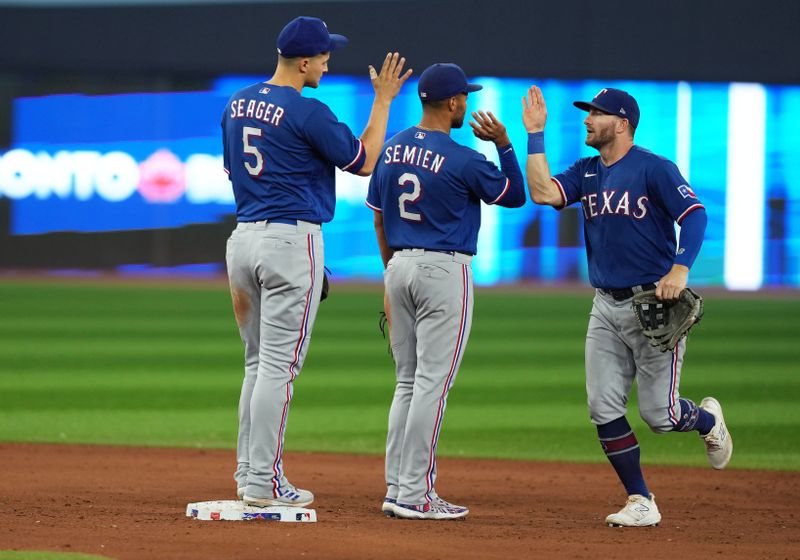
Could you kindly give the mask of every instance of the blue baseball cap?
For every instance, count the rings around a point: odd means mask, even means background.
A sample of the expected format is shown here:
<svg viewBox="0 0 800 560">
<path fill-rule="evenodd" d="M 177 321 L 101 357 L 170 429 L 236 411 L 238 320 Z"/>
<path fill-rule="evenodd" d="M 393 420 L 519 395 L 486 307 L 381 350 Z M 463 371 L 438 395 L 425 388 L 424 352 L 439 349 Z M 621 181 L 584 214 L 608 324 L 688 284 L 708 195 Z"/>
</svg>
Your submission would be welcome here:
<svg viewBox="0 0 800 560">
<path fill-rule="evenodd" d="M 585 111 L 589 111 L 593 108 L 608 114 L 615 115 L 628 120 L 634 129 L 638 126 L 640 115 L 639 106 L 635 99 L 628 93 L 622 90 L 611 88 L 604 88 L 595 96 L 591 102 L 575 101 L 574 106 Z"/>
<path fill-rule="evenodd" d="M 468 83 L 464 72 L 458 65 L 451 63 L 436 63 L 426 69 L 421 75 L 418 84 L 418 93 L 421 100 L 426 101 L 435 101 L 449 98 L 462 93 L 467 93 L 481 90 L 483 86 Z"/>
<path fill-rule="evenodd" d="M 282 30 L 277 39 L 277 48 L 280 55 L 288 58 L 302 56 L 314 56 L 323 52 L 329 52 L 346 45 L 349 41 L 344 35 L 330 34 L 324 21 L 318 18 L 301 16 L 290 21 Z"/>
</svg>

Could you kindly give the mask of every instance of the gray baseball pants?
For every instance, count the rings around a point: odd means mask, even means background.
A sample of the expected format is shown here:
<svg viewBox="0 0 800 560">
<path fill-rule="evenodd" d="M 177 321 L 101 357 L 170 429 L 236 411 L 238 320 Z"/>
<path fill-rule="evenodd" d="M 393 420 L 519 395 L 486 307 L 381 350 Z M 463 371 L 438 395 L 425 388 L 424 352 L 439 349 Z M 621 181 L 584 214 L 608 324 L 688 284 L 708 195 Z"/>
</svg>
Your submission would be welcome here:
<svg viewBox="0 0 800 560">
<path fill-rule="evenodd" d="M 642 418 L 655 433 L 670 432 L 679 421 L 681 413 L 679 388 L 681 372 L 686 346 L 686 338 L 682 339 L 673 351 L 663 352 L 651 346 L 643 334 L 635 316 L 630 298 L 622 301 L 617 301 L 598 290 L 595 295 L 588 328 L 585 351 L 586 386 L 590 416 L 594 424 L 603 425 L 626 415 L 628 396 L 633 383 L 636 379 L 639 411 Z"/>
<path fill-rule="evenodd" d="M 437 475 L 436 452 L 449 391 L 454 383 L 470 333 L 473 308 L 472 256 L 458 253 L 452 254 L 416 249 L 396 251 L 386 269 L 384 279 L 392 316 L 390 336 L 393 356 L 396 363 L 396 387 L 389 415 L 385 469 L 387 496 L 405 504 L 424 504 L 436 499 L 435 484 Z"/>
<path fill-rule="evenodd" d="M 289 407 L 293 393 L 293 382 L 300 372 L 307 352 L 319 304 L 324 265 L 324 247 L 320 225 L 300 221 L 295 225 L 267 222 L 239 223 L 227 242 L 226 261 L 234 310 L 244 348 L 245 372 L 239 403 L 239 428 L 237 446 L 237 467 L 234 476 L 238 488 L 246 487 L 246 494 L 251 497 L 277 498 L 288 482 L 283 471 L 282 456 Z"/>
</svg>

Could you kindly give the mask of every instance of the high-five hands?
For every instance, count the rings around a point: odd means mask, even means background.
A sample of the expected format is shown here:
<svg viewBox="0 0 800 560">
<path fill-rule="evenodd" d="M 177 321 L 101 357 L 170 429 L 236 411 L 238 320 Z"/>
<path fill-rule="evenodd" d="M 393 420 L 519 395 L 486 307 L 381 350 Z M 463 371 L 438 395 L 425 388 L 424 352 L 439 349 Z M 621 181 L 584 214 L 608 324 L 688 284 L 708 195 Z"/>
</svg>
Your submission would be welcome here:
<svg viewBox="0 0 800 560">
<path fill-rule="evenodd" d="M 496 146 L 501 147 L 511 144 L 505 125 L 494 116 L 492 112 L 477 111 L 479 112 L 472 112 L 472 116 L 475 120 L 469 123 L 472 128 L 474 135 L 481 140 L 494 142 Z"/>
<path fill-rule="evenodd" d="M 523 123 L 528 133 L 540 132 L 544 130 L 547 117 L 547 108 L 540 88 L 536 86 L 531 86 L 528 91 L 526 96 L 522 98 L 522 113 Z"/>
<path fill-rule="evenodd" d="M 414 71 L 409 68 L 403 75 L 402 71 L 406 61 L 405 57 L 400 57 L 399 52 L 390 53 L 389 52 L 385 58 L 379 74 L 372 65 L 369 65 L 369 72 L 371 81 L 377 97 L 390 101 L 396 97 L 403 85 Z"/>
</svg>

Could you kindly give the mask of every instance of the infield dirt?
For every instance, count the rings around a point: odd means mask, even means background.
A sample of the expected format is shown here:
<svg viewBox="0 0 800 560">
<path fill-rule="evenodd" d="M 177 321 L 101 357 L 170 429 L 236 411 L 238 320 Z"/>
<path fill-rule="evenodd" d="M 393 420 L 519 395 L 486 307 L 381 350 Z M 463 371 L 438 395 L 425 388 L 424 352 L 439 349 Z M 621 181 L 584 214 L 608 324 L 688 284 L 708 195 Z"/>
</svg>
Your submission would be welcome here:
<svg viewBox="0 0 800 560">
<path fill-rule="evenodd" d="M 285 467 L 293 482 L 316 493 L 317 524 L 262 522 L 204 522 L 184 517 L 187 502 L 236 498 L 231 475 L 235 460 L 234 451 L 29 444 L 0 444 L 2 463 L 0 498 L 4 515 L 0 530 L 0 549 L 81 552 L 122 559 L 313 558 L 333 559 L 402 558 L 546 558 L 550 559 L 673 558 L 686 556 L 723 559 L 800 558 L 800 472 L 647 467 L 646 473 L 664 518 L 659 528 L 611 529 L 602 523 L 606 515 L 621 508 L 625 497 L 609 465 L 596 465 L 440 458 L 438 490 L 444 498 L 471 507 L 470 517 L 460 521 L 407 521 L 384 518 L 379 509 L 384 492 L 382 457 L 295 453 L 285 455 Z"/>
</svg>

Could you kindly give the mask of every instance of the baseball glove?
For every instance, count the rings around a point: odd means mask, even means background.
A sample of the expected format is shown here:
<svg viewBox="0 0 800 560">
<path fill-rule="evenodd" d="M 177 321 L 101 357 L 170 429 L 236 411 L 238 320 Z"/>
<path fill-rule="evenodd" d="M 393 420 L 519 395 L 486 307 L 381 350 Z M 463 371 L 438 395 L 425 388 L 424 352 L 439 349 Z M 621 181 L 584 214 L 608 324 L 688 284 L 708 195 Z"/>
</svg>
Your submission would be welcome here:
<svg viewBox="0 0 800 560">
<path fill-rule="evenodd" d="M 635 294 L 632 301 L 633 310 L 644 335 L 648 338 L 651 346 L 660 348 L 662 352 L 674 349 L 678 343 L 688 332 L 694 324 L 699 323 L 704 313 L 703 304 L 703 298 L 689 288 L 685 288 L 681 293 L 678 299 L 674 301 L 662 301 L 656 298 L 655 290 L 644 291 Z"/>
<path fill-rule="evenodd" d="M 380 332 L 385 340 L 387 340 L 387 350 L 389 355 L 394 363 L 394 361 L 389 334 L 388 318 L 385 311 L 380 311 L 378 315 L 379 319 L 378 321 L 378 325 Z"/>
<path fill-rule="evenodd" d="M 323 280 L 320 297 L 320 302 L 325 300 L 328 296 L 330 287 L 329 282 L 328 276 L 329 270 L 324 266 L 323 276 Z"/>
</svg>

